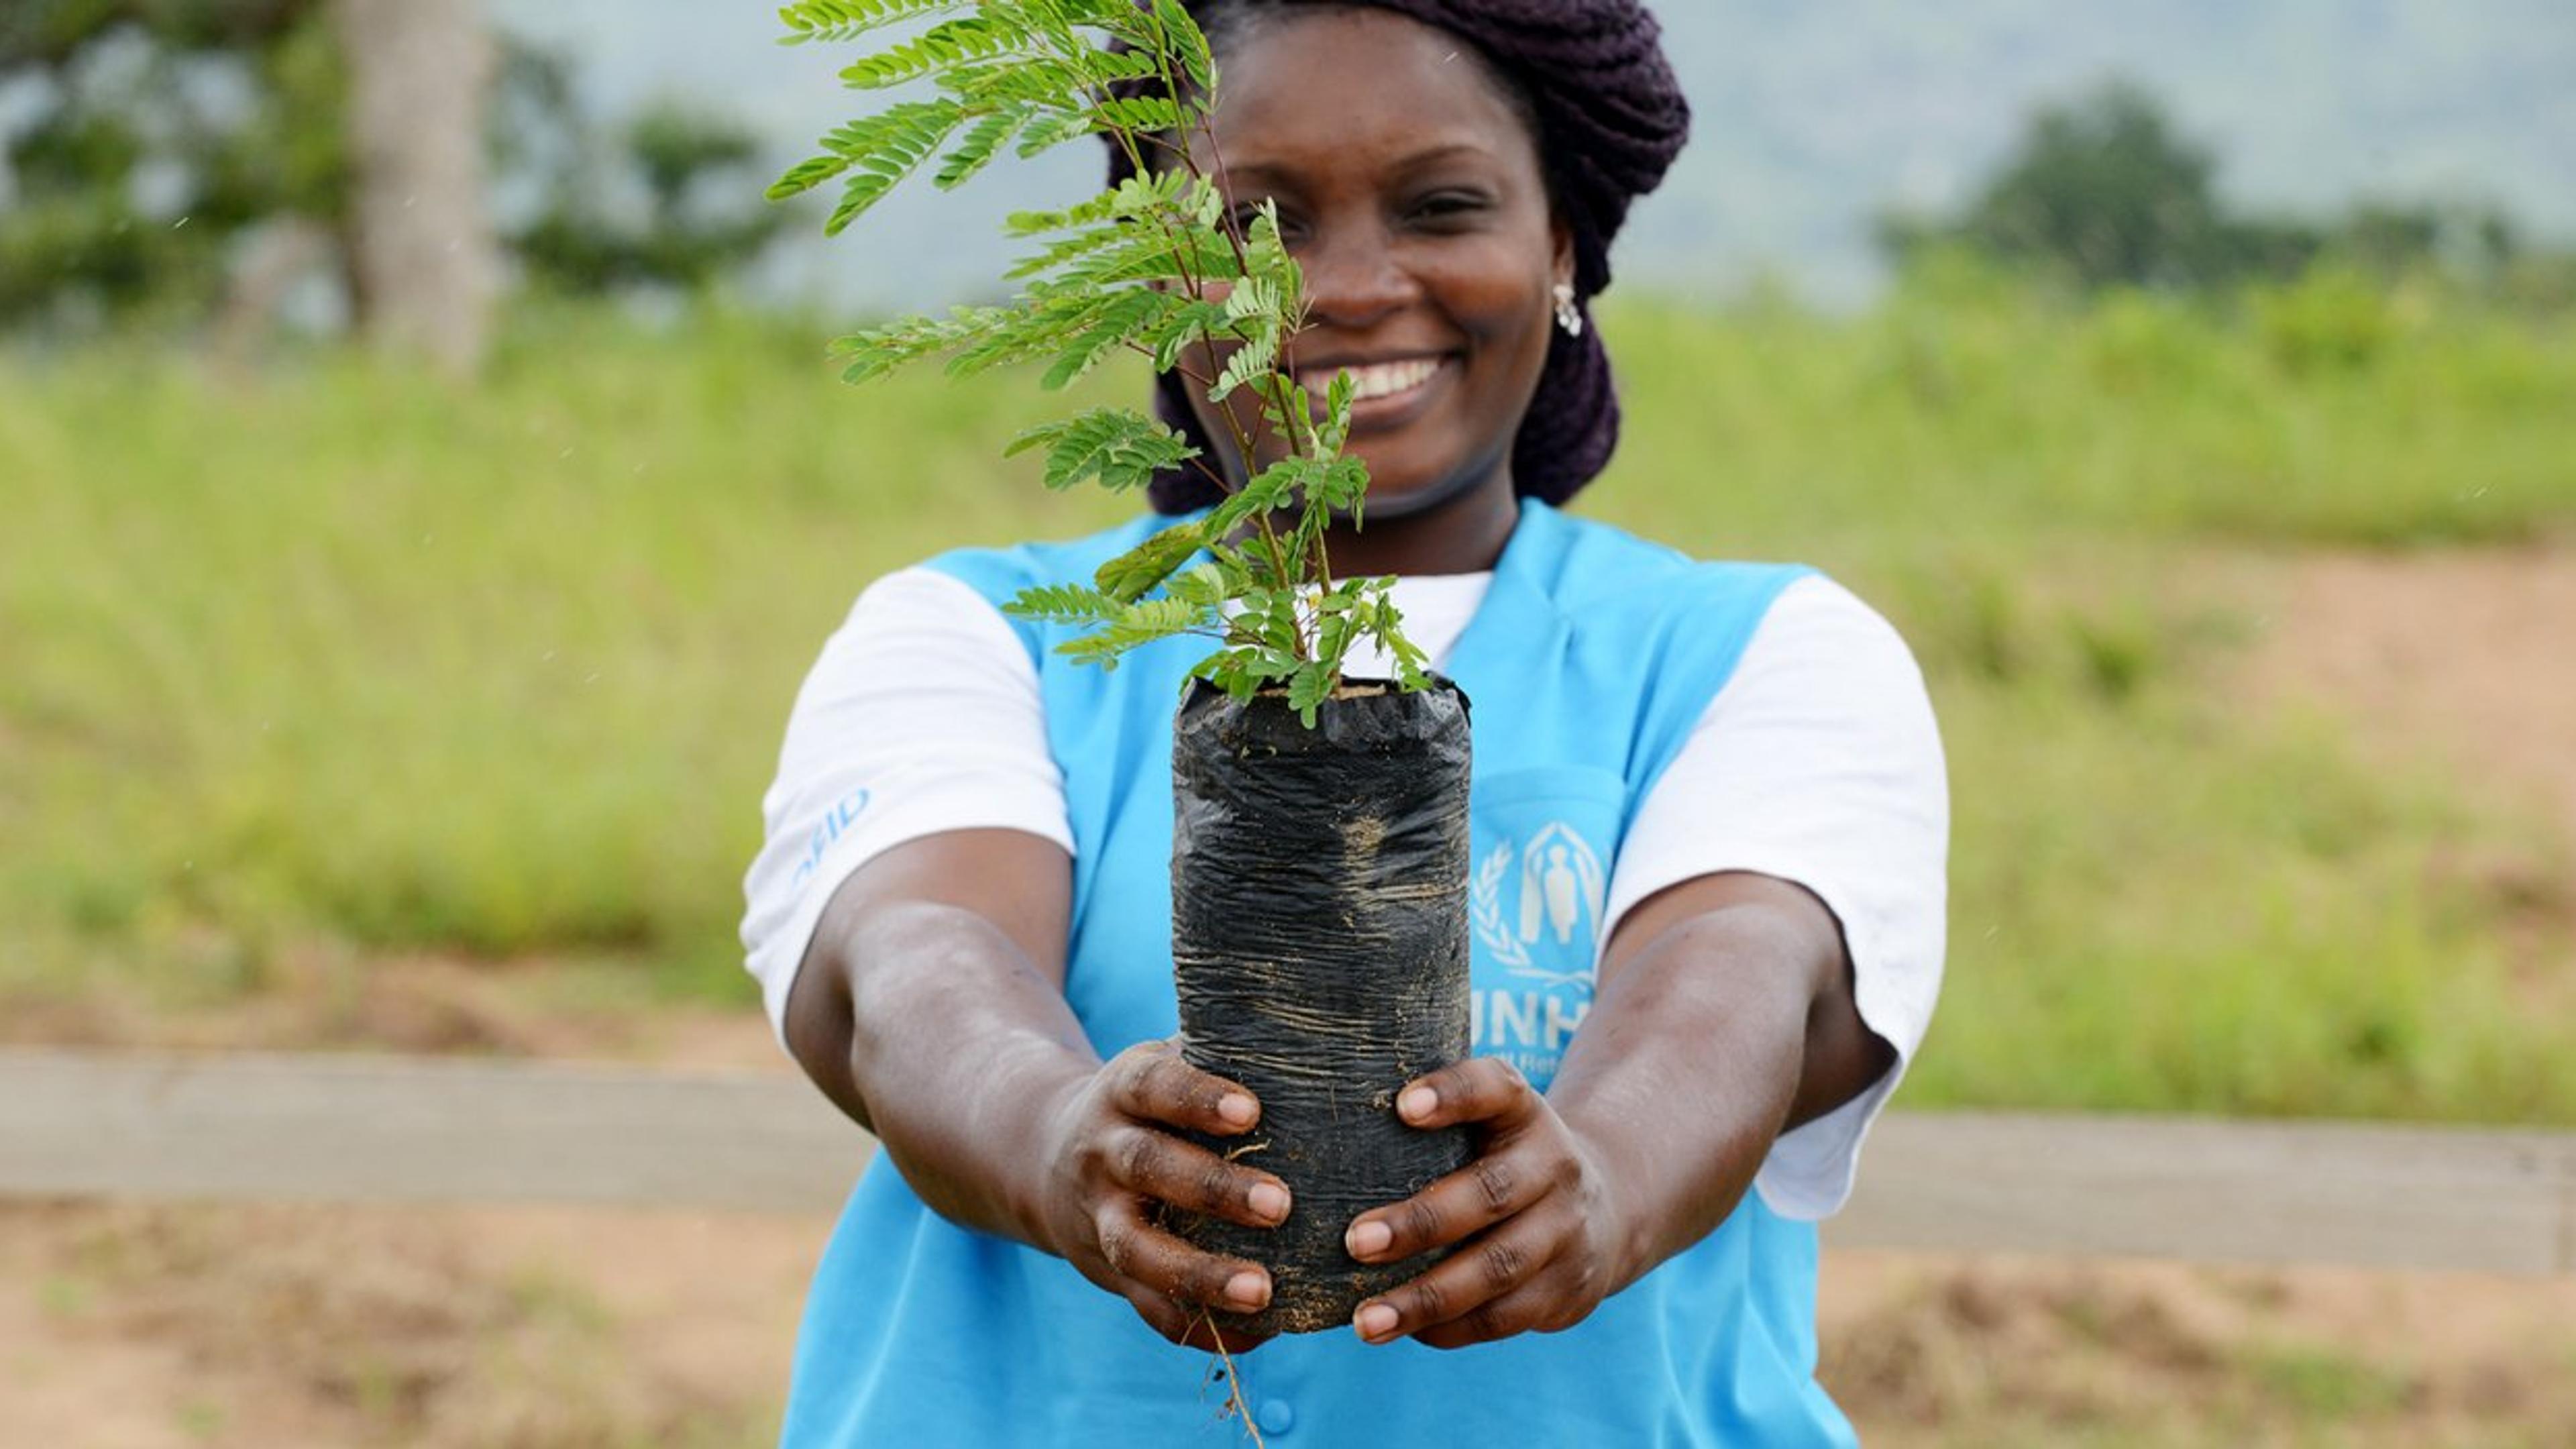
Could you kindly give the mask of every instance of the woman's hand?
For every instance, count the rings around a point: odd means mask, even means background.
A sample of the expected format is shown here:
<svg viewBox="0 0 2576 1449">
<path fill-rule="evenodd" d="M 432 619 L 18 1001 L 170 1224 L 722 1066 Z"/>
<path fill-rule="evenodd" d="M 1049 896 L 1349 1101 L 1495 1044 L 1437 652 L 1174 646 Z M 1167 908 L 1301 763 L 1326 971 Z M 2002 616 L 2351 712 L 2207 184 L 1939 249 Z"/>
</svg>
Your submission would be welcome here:
<svg viewBox="0 0 2576 1449">
<path fill-rule="evenodd" d="M 1359 1215 L 1345 1235 L 1348 1252 L 1363 1263 L 1395 1262 L 1434 1248 L 1456 1246 L 1453 1255 L 1402 1287 L 1360 1305 L 1353 1323 L 1366 1342 L 1383 1343 L 1408 1334 L 1435 1348 L 1457 1348 L 1531 1331 L 1554 1332 L 1574 1326 L 1634 1276 L 1625 1259 L 1626 1233 L 1609 1175 L 1595 1153 L 1514 1068 L 1493 1058 L 1462 1060 L 1409 1085 L 1398 1098 L 1398 1114 L 1411 1127 L 1430 1129 L 1470 1123 L 1480 1128 L 1478 1159 L 1405 1201 Z"/>
<path fill-rule="evenodd" d="M 1185 1129 L 1216 1137 L 1238 1136 L 1257 1124 L 1260 1104 L 1244 1088 L 1187 1066 L 1175 1041 L 1138 1044 L 1108 1062 L 1064 1098 L 1051 1115 L 1037 1215 L 1043 1246 L 1069 1261 L 1093 1283 L 1128 1300 L 1149 1325 L 1177 1344 L 1212 1349 L 1220 1343 L 1203 1308 L 1252 1313 L 1267 1305 L 1272 1291 L 1268 1273 L 1257 1264 L 1204 1253 L 1160 1226 L 1157 1203 L 1255 1228 L 1276 1227 L 1288 1214 L 1291 1197 L 1279 1178 L 1232 1162 L 1176 1134 Z M 1227 1351 L 1240 1351 L 1260 1341 L 1233 1331 L 1220 1336 Z"/>
</svg>

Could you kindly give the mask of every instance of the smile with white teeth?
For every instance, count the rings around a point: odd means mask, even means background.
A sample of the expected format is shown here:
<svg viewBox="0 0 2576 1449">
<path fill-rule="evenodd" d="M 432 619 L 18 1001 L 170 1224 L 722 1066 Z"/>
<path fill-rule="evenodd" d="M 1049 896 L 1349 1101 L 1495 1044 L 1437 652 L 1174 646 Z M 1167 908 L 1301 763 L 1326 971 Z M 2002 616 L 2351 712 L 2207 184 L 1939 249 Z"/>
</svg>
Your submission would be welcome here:
<svg viewBox="0 0 2576 1449">
<path fill-rule="evenodd" d="M 1365 401 L 1394 396 L 1415 390 L 1431 380 L 1445 364 L 1445 358 L 1422 358 L 1341 369 L 1304 371 L 1297 381 L 1311 393 L 1320 396 L 1338 371 L 1350 371 L 1355 383 L 1355 401 Z"/>
</svg>

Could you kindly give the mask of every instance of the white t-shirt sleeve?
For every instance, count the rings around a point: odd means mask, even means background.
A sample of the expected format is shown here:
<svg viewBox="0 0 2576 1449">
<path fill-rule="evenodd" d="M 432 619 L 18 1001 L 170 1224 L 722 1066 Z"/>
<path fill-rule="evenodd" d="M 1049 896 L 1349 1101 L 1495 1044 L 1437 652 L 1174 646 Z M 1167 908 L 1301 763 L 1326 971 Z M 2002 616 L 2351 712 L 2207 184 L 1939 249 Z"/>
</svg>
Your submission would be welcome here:
<svg viewBox="0 0 2576 1449">
<path fill-rule="evenodd" d="M 1844 928 L 1862 1019 L 1898 1050 L 1897 1065 L 1857 1099 L 1780 1137 L 1757 1176 L 1755 1187 L 1774 1212 L 1812 1221 L 1835 1213 L 1849 1197 L 1863 1137 L 1912 1059 L 1929 1023 L 1941 979 L 1946 933 L 1947 784 L 1940 741 L 1920 670 L 1893 626 L 1839 584 L 1811 575 L 1784 589 L 1679 755 L 1649 791 L 1621 847 L 1605 915 L 1613 928 L 1629 908 L 1672 884 L 1725 870 L 1756 872 L 1796 882 L 1820 897 Z"/>
<path fill-rule="evenodd" d="M 1061 774 L 1049 748 L 1036 666 L 1010 625 L 990 603 L 963 582 L 933 570 L 912 567 L 886 576 L 866 589 L 805 680 L 787 725 L 777 776 L 763 799 L 765 842 L 746 875 L 742 934 L 748 970 L 759 980 L 772 1025 L 783 1034 L 785 1005 L 813 933 L 836 889 L 860 866 L 895 846 L 951 829 L 1004 828 L 1035 834 L 1072 849 Z"/>
</svg>

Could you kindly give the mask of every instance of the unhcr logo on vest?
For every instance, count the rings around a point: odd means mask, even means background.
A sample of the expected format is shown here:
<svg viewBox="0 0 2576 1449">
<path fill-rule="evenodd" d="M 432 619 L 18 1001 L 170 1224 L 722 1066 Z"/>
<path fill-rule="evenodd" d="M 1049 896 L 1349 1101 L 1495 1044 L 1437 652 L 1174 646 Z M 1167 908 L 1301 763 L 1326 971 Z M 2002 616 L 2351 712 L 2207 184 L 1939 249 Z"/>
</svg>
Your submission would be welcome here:
<svg viewBox="0 0 2576 1449">
<path fill-rule="evenodd" d="M 1567 823 L 1555 820 L 1523 843 L 1506 840 L 1480 862 L 1470 888 L 1471 927 L 1494 963 L 1513 977 L 1558 985 L 1578 985 L 1588 990 L 1594 982 L 1596 946 L 1606 894 L 1605 874 L 1598 853 Z"/>
</svg>

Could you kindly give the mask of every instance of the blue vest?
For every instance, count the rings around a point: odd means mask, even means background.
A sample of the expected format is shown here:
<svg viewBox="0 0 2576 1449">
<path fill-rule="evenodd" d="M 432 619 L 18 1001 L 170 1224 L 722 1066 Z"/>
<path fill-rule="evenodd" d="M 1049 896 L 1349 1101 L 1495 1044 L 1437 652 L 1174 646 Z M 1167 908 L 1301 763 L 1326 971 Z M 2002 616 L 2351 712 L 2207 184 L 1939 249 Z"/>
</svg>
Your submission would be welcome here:
<svg viewBox="0 0 2576 1449">
<path fill-rule="evenodd" d="M 1527 501 L 1488 594 L 1447 663 L 1473 704 L 1471 925 L 1476 1051 L 1509 1058 L 1543 1088 L 1588 1007 L 1606 882 L 1635 809 L 1689 736 L 1794 568 L 1703 563 Z M 1240 1360 L 1247 1402 L 1273 1449 L 1352 1444 L 1850 1446 L 1852 1429 L 1814 1380 L 1815 1230 L 1772 1214 L 1750 1193 L 1714 1234 L 1605 1304 L 1578 1328 L 1443 1354 L 1409 1342 L 1371 1348 L 1346 1331 L 1275 1340 Z M 863 1176 L 817 1272 L 800 1338 L 783 1442 L 791 1446 L 1232 1446 L 1248 1440 L 1221 1416 L 1209 1355 L 1173 1347 L 1061 1260 L 938 1218 L 881 1156 Z M 1208 645 L 1189 638 L 1142 650 L 1113 672 L 1070 665 L 1052 651 L 1068 630 L 1016 621 L 1039 671 L 1051 748 L 1063 771 L 1076 852 L 1066 996 L 1103 1056 L 1178 1029 L 1170 964 L 1171 722 L 1186 672 Z M 998 604 L 1031 583 L 1080 579 L 1167 520 L 1145 519 L 1080 542 L 950 554 L 932 563 Z"/>
</svg>

